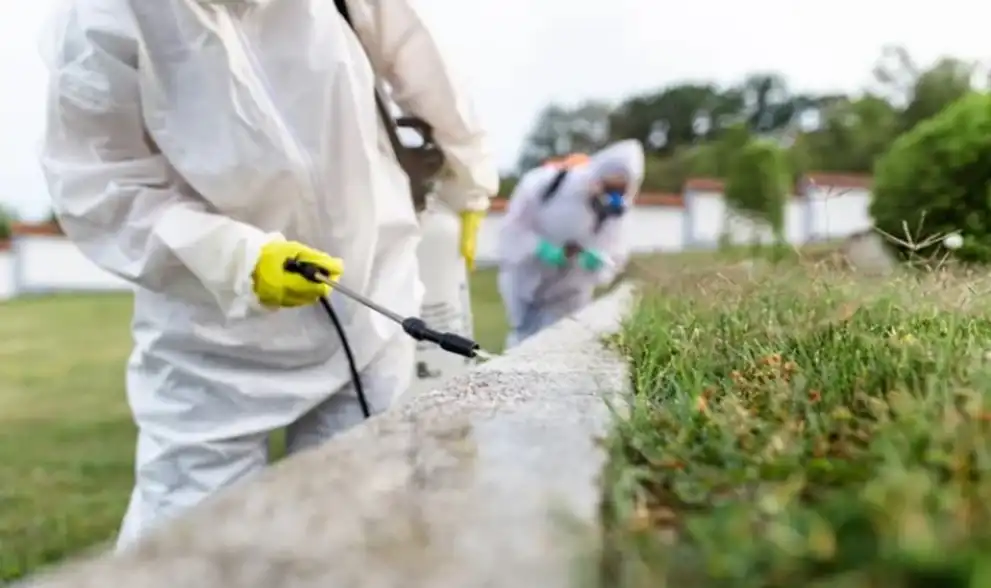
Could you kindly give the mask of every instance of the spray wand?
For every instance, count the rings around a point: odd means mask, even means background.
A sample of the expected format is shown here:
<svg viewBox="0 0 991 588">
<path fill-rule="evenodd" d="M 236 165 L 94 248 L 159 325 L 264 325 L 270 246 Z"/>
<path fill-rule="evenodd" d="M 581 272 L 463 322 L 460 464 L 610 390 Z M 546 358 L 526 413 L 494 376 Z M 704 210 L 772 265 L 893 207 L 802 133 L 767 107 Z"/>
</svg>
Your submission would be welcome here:
<svg viewBox="0 0 991 588">
<path fill-rule="evenodd" d="M 473 340 L 454 333 L 437 331 L 431 328 L 420 317 L 404 317 L 393 311 L 384 307 L 330 278 L 328 273 L 319 266 L 313 263 L 292 259 L 285 262 L 284 267 L 286 271 L 300 275 L 312 282 L 328 284 L 336 291 L 375 312 L 399 324 L 407 335 L 418 341 L 427 341 L 437 345 L 446 351 L 470 359 L 474 358 L 491 359 L 494 355 L 481 349 L 480 345 Z"/>
</svg>

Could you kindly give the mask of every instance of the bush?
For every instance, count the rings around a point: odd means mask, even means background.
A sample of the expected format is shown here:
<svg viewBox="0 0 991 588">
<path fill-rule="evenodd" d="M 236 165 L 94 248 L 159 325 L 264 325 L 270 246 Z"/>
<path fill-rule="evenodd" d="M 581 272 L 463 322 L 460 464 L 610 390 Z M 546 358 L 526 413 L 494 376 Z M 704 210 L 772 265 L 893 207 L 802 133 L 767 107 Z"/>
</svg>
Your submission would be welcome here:
<svg viewBox="0 0 991 588">
<path fill-rule="evenodd" d="M 790 190 L 790 180 L 785 152 L 773 142 L 759 140 L 751 140 L 740 149 L 730 165 L 726 183 L 726 199 L 729 204 L 739 211 L 767 222 L 780 241 L 784 228 L 784 212 L 785 202 Z"/>
<path fill-rule="evenodd" d="M 991 95 L 975 93 L 962 98 L 935 117 L 921 123 L 898 138 L 877 163 L 874 176 L 873 199 L 870 210 L 878 228 L 909 243 L 897 246 L 903 254 L 914 253 L 927 257 L 931 252 L 916 246 L 928 236 L 957 231 L 964 235 L 964 246 L 955 252 L 962 261 L 984 262 L 991 261 Z"/>
<path fill-rule="evenodd" d="M 725 176 L 728 161 L 734 154 L 734 147 L 732 143 L 720 141 L 680 147 L 665 156 L 652 154 L 647 157 L 643 187 L 644 191 L 681 193 L 687 180 L 693 177 L 720 178 Z"/>
<path fill-rule="evenodd" d="M 647 192 L 678 193 L 682 192 L 685 181 L 697 173 L 694 162 L 694 153 L 689 149 L 678 149 L 671 154 L 663 156 L 652 154 L 647 155 L 645 166 L 645 175 L 642 189 Z"/>
<path fill-rule="evenodd" d="M 500 176 L 500 183 L 497 197 L 509 199 L 519 182 L 519 177 L 514 175 Z"/>
<path fill-rule="evenodd" d="M 15 218 L 13 214 L 0 206 L 0 241 L 2 241 L 10 239 L 12 235 L 12 226 L 15 220 Z"/>
</svg>

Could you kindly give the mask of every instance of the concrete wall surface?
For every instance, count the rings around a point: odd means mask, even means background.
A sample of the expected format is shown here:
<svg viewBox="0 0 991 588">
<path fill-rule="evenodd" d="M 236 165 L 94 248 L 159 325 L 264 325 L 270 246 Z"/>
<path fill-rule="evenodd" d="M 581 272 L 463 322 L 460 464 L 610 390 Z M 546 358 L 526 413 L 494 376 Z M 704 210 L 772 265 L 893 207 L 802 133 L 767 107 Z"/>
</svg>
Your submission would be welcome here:
<svg viewBox="0 0 991 588">
<path fill-rule="evenodd" d="M 633 296 L 629 287 L 623 287 L 501 357 L 459 376 L 435 390 L 410 396 L 394 409 L 312 451 L 286 460 L 252 481 L 226 491 L 119 556 L 101 555 L 67 564 L 17 586 L 39 588 L 105 588 L 110 587 L 181 588 L 562 588 L 576 585 L 583 566 L 596 566 L 599 538 L 600 475 L 607 456 L 596 440 L 608 432 L 612 418 L 608 401 L 621 400 L 630 382 L 623 359 L 603 347 L 603 335 L 615 331 Z"/>
<path fill-rule="evenodd" d="M 16 291 L 14 273 L 14 255 L 8 250 L 0 250 L 0 301 L 15 297 Z"/>
</svg>

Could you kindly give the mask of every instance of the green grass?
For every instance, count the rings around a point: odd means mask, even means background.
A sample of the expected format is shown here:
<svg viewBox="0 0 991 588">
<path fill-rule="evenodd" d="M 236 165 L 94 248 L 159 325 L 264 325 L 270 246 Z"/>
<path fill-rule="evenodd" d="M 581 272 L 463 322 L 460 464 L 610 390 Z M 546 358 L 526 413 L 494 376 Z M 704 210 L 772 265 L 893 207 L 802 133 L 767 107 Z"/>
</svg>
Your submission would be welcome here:
<svg viewBox="0 0 991 588">
<path fill-rule="evenodd" d="M 869 280 L 806 265 L 767 267 L 656 272 L 617 341 L 631 363 L 634 393 L 629 417 L 621 420 L 609 445 L 612 453 L 606 508 L 610 554 L 604 585 L 612 587 L 841 587 L 991 587 L 991 458 L 991 305 L 988 280 L 956 272 Z"/>
<path fill-rule="evenodd" d="M 496 270 L 478 270 L 472 275 L 471 286 L 472 309 L 474 324 L 474 338 L 486 351 L 499 352 L 503 349 L 508 330 L 505 313 L 496 283 Z"/>
<path fill-rule="evenodd" d="M 135 432 L 126 404 L 123 385 L 124 363 L 130 349 L 129 323 L 131 308 L 130 295 L 95 295 L 17 300 L 0 304 L 0 468 L 0 583 L 18 578 L 41 566 L 114 538 L 128 499 L 133 479 L 132 466 Z M 507 332 L 493 272 L 481 270 L 472 277 L 472 296 L 477 339 L 489 349 L 500 350 Z"/>
</svg>

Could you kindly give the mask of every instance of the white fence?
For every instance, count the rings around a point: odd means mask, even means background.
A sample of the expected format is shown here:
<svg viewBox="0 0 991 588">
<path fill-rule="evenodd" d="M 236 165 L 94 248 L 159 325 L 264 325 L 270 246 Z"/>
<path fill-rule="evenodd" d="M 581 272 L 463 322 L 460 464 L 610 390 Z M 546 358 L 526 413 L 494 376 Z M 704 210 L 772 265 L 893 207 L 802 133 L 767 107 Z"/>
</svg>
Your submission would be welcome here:
<svg viewBox="0 0 991 588">
<path fill-rule="evenodd" d="M 13 297 L 16 293 L 16 283 L 14 279 L 13 256 L 9 249 L 4 248 L 0 250 L 0 300 L 4 300 Z"/>
<path fill-rule="evenodd" d="M 733 243 L 750 243 L 756 238 L 767 241 L 772 237 L 769 229 L 732 213 L 726 206 L 719 182 L 705 180 L 689 180 L 684 195 L 643 195 L 641 203 L 630 212 L 629 230 L 626 235 L 632 250 L 638 253 L 713 248 L 724 237 Z M 86 259 L 72 243 L 56 232 L 42 227 L 22 227 L 16 234 L 9 251 L 0 251 L 0 300 L 27 294 L 74 291 L 106 291 L 128 289 L 125 283 L 101 270 Z M 794 244 L 839 238 L 868 229 L 872 224 L 868 211 L 870 195 L 863 179 L 826 177 L 819 180 L 810 179 L 802 183 L 799 194 L 787 203 L 785 230 L 787 240 Z M 496 243 L 503 215 L 502 206 L 495 206 L 482 226 L 479 238 L 478 264 L 483 267 L 495 263 Z"/>
<path fill-rule="evenodd" d="M 12 254 L 11 269 L 15 292 L 29 294 L 47 293 L 62 291 L 94 291 L 125 290 L 131 288 L 126 282 L 102 270 L 90 261 L 64 236 L 56 235 L 33 235 L 15 238 Z"/>
</svg>

